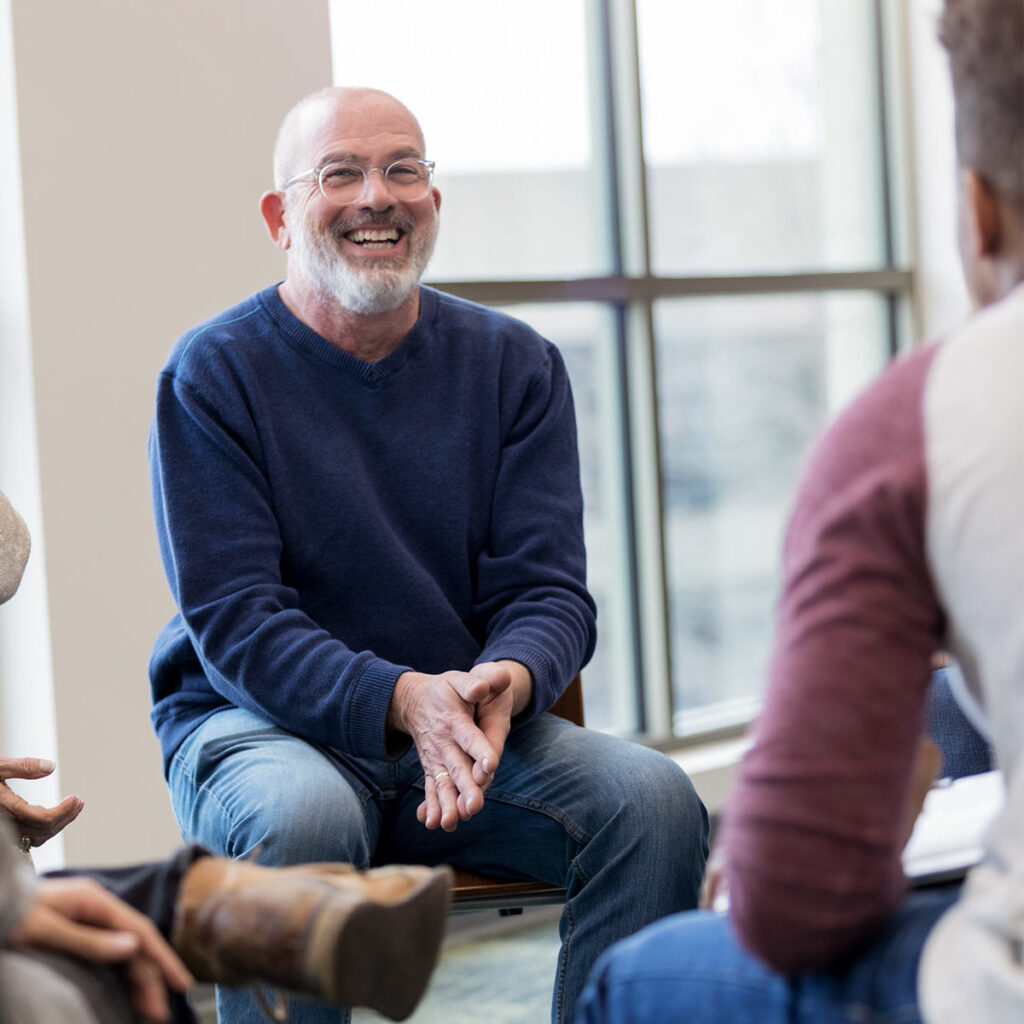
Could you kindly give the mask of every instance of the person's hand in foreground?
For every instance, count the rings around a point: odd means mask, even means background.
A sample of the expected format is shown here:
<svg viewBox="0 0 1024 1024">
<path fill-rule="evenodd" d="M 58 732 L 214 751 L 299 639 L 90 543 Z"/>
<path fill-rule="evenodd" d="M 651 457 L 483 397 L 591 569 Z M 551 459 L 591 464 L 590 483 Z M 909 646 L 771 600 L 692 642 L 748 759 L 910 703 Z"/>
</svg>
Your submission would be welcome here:
<svg viewBox="0 0 1024 1024">
<path fill-rule="evenodd" d="M 134 1009 L 145 1021 L 164 1022 L 170 1019 L 167 988 L 182 992 L 193 983 L 192 975 L 148 919 L 90 879 L 85 878 L 41 879 L 34 903 L 8 935 L 8 945 L 13 948 L 38 948 L 67 953 L 95 963 L 123 966 Z"/>
<path fill-rule="evenodd" d="M 700 892 L 698 905 L 700 909 L 722 911 L 728 906 L 728 882 L 726 861 L 720 847 L 716 846 L 711 852 L 706 863 L 705 873 Z"/>
<path fill-rule="evenodd" d="M 18 758 L 0 756 L 0 813 L 11 820 L 19 838 L 27 838 L 33 846 L 40 846 L 77 818 L 85 804 L 77 797 L 71 795 L 52 808 L 30 804 L 7 785 L 7 779 L 40 779 L 50 774 L 56 766 L 50 761 L 30 757 Z"/>
<path fill-rule="evenodd" d="M 899 849 L 903 849 L 909 840 L 928 793 L 937 778 L 942 762 L 942 754 L 937 745 L 928 737 L 922 736 L 918 742 L 908 793 L 902 816 Z M 716 847 L 712 851 L 707 863 L 699 904 L 702 909 L 722 909 L 727 905 L 728 897 L 727 863 L 721 850 Z"/>
<path fill-rule="evenodd" d="M 900 849 L 904 848 L 909 840 L 922 810 L 928 793 L 934 784 L 942 765 L 942 752 L 932 739 L 923 735 L 918 742 L 909 788 L 902 819 Z"/>
</svg>

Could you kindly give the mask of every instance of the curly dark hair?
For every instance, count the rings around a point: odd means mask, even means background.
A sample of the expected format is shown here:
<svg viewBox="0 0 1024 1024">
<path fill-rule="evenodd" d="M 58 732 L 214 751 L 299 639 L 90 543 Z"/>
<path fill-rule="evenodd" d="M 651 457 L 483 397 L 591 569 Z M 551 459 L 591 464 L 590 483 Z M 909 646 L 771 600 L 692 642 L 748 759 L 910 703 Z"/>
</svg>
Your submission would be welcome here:
<svg viewBox="0 0 1024 1024">
<path fill-rule="evenodd" d="M 961 166 L 972 169 L 1019 209 L 1024 210 L 1024 0 L 946 0 L 939 24 L 939 38 L 949 54 L 955 105 L 955 128 L 957 155 Z"/>
</svg>

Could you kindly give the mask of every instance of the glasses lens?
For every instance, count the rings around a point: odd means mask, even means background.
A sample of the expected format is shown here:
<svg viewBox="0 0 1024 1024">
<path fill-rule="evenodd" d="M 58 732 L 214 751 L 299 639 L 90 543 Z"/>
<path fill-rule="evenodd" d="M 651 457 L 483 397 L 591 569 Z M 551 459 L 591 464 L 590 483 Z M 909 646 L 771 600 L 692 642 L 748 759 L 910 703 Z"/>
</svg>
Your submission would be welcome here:
<svg viewBox="0 0 1024 1024">
<path fill-rule="evenodd" d="M 344 205 L 359 198 L 364 189 L 366 179 L 362 168 L 357 165 L 341 163 L 329 163 L 323 167 L 320 173 L 320 187 L 326 198 L 337 205 Z"/>
<path fill-rule="evenodd" d="M 431 186 L 431 169 L 425 162 L 414 160 L 402 160 L 392 164 L 383 172 L 389 191 L 398 198 L 413 200 L 423 197 Z"/>
<path fill-rule="evenodd" d="M 363 196 L 369 174 L 376 170 L 380 173 L 387 189 L 395 198 L 406 201 L 416 200 L 426 195 L 431 185 L 432 169 L 426 162 L 415 160 L 401 160 L 389 165 L 386 169 L 372 168 L 366 172 L 359 165 L 344 163 L 331 163 L 324 166 L 320 174 L 320 186 L 325 198 L 337 205 L 346 205 L 357 201 Z"/>
</svg>

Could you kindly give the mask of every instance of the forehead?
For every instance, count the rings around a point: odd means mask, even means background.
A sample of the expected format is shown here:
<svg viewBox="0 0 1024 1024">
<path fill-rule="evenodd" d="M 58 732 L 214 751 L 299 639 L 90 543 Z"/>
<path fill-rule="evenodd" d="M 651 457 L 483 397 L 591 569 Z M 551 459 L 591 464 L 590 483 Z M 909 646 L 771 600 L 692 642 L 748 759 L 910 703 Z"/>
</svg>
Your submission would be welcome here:
<svg viewBox="0 0 1024 1024">
<path fill-rule="evenodd" d="M 389 96 L 372 93 L 328 98 L 312 106 L 304 119 L 295 142 L 300 164 L 318 165 L 326 157 L 344 154 L 370 161 L 380 159 L 397 152 L 413 152 L 421 157 L 424 152 L 424 141 L 417 121 L 403 105 Z"/>
</svg>

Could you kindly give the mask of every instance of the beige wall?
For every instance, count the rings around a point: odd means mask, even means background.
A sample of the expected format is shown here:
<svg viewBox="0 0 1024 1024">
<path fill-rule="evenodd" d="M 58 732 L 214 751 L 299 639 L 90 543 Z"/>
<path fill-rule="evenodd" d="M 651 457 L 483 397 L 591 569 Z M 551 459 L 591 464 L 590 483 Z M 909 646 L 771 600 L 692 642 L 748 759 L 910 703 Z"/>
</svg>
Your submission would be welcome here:
<svg viewBox="0 0 1024 1024">
<path fill-rule="evenodd" d="M 87 802 L 83 817 L 65 833 L 68 862 L 118 862 L 163 854 L 177 842 L 148 713 L 147 659 L 154 634 L 172 610 L 152 528 L 146 460 L 146 439 L 156 373 L 177 334 L 282 274 L 283 267 L 258 218 L 257 199 L 270 182 L 271 149 L 277 122 L 296 97 L 331 81 L 327 0 L 88 0 L 8 0 L 15 74 L 23 198 L 28 359 L 34 379 L 40 506 L 31 522 L 45 573 L 56 728 L 55 750 L 62 793 L 76 792 Z M 8 742 L 20 732 L 8 721 L 2 733 Z M 3 678 L 7 690 L 22 681 Z M 24 426 L 23 449 L 32 445 Z"/>
</svg>

